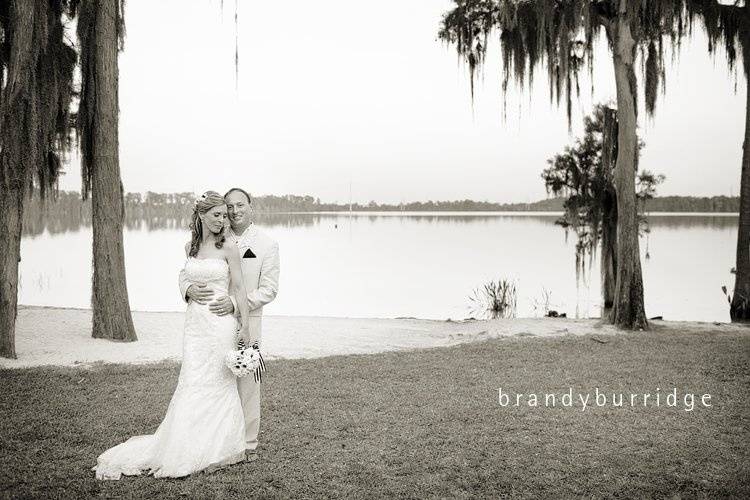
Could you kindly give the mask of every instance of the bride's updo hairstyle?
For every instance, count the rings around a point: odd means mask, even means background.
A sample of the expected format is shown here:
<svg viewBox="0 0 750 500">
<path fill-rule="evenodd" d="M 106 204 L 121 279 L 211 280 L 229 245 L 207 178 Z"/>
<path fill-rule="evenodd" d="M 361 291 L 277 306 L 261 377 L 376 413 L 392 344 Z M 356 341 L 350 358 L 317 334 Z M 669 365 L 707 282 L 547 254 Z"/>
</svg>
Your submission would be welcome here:
<svg viewBox="0 0 750 500">
<path fill-rule="evenodd" d="M 189 227 L 191 230 L 191 242 L 189 256 L 193 257 L 197 256 L 203 236 L 203 227 L 199 216 L 205 214 L 212 208 L 219 205 L 223 205 L 226 203 L 223 197 L 218 192 L 212 191 L 208 191 L 196 200 Z M 216 248 L 221 249 L 225 240 L 225 227 L 222 231 L 214 236 Z"/>
</svg>

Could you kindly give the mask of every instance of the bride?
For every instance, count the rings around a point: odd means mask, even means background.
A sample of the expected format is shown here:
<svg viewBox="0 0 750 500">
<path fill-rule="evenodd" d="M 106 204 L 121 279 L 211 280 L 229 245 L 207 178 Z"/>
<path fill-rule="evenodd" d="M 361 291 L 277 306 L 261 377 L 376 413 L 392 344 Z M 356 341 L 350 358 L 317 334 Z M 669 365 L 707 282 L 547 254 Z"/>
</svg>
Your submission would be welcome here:
<svg viewBox="0 0 750 500">
<path fill-rule="evenodd" d="M 244 417 L 234 374 L 223 364 L 226 353 L 236 347 L 237 320 L 231 315 L 219 316 L 210 312 L 207 306 L 191 301 L 187 307 L 184 331 L 182 363 L 177 386 L 163 420 L 153 435 L 136 436 L 100 454 L 94 468 L 97 479 L 120 479 L 121 475 L 151 474 L 155 477 L 180 477 L 206 469 L 213 469 L 241 461 L 245 458 L 245 440 Z M 198 199 L 192 217 L 192 238 L 185 248 L 187 256 L 184 271 L 191 281 L 208 283 L 219 294 L 233 293 L 239 307 L 242 321 L 239 336 L 249 343 L 248 303 L 242 278 L 239 251 L 235 245 L 225 245 L 224 231 L 227 224 L 227 207 L 220 193 L 208 191 Z"/>
</svg>

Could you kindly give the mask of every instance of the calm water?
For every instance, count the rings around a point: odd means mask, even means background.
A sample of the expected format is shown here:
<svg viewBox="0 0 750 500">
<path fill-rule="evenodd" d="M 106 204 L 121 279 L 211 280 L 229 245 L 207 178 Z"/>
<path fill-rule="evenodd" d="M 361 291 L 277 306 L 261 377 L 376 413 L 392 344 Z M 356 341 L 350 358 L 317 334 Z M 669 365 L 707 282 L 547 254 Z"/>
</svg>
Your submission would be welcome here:
<svg viewBox="0 0 750 500">
<path fill-rule="evenodd" d="M 517 316 L 538 316 L 543 314 L 535 303 L 542 302 L 544 289 L 550 292 L 550 307 L 573 317 L 599 316 L 600 279 L 597 258 L 583 280 L 576 280 L 574 248 L 576 238 L 555 225 L 556 214 L 461 213 L 419 214 L 388 213 L 340 214 L 278 215 L 260 220 L 258 225 L 279 242 L 281 251 L 281 277 L 279 297 L 266 309 L 266 314 L 359 317 L 465 318 L 473 315 L 469 298 L 475 288 L 495 278 L 515 279 L 518 295 Z M 677 320 L 729 321 L 728 308 L 720 286 L 732 286 L 738 216 L 696 215 L 659 215 L 650 217 L 651 233 L 640 239 L 648 315 Z M 91 227 L 84 227 L 23 238 L 19 302 L 23 304 L 87 308 L 90 302 L 91 258 Z M 183 310 L 176 278 L 185 261 L 183 247 L 189 233 L 175 228 L 149 229 L 150 224 L 125 231 L 126 266 L 131 308 L 146 311 Z"/>
</svg>

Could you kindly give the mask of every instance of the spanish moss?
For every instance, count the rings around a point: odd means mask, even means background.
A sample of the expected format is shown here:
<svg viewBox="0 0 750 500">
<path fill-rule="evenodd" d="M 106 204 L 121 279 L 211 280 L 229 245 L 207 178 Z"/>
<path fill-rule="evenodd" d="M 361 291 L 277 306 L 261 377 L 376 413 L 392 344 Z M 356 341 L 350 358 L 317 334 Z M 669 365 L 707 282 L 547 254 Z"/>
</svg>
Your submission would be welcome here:
<svg viewBox="0 0 750 500">
<path fill-rule="evenodd" d="M 0 111 L 0 183 L 5 189 L 24 186 L 24 190 L 37 190 L 43 198 L 48 190 L 56 188 L 61 169 L 61 159 L 71 148 L 69 110 L 73 87 L 73 72 L 76 61 L 76 53 L 64 40 L 63 16 L 67 3 L 60 1 L 36 0 L 32 2 L 0 2 Z M 3 81 L 6 74 L 8 81 Z"/>
<path fill-rule="evenodd" d="M 73 6 L 73 13 L 78 16 L 77 33 L 81 58 L 80 64 L 81 72 L 81 86 L 79 106 L 76 123 L 77 138 L 80 144 L 81 158 L 82 193 L 84 200 L 91 194 L 91 182 L 98 152 L 93 138 L 94 130 L 94 120 L 97 110 L 98 77 L 95 63 L 97 40 L 96 21 L 97 7 L 96 2 L 88 0 L 79 0 Z M 124 0 L 120 0 L 117 4 L 115 25 L 118 42 L 121 51 L 124 45 L 125 30 L 124 19 Z"/>
<path fill-rule="evenodd" d="M 586 68 L 593 77 L 594 49 L 603 31 L 612 28 L 617 15 L 617 0 L 595 2 L 580 0 L 563 1 L 553 0 L 455 0 L 456 7 L 444 15 L 439 33 L 439 38 L 454 46 L 468 66 L 473 100 L 475 75 L 486 61 L 489 36 L 497 36 L 500 44 L 503 101 L 505 105 L 509 83 L 515 83 L 522 89 L 529 90 L 540 67 L 546 68 L 550 102 L 557 105 L 564 104 L 569 123 L 572 118 L 572 100 L 580 95 L 580 74 Z M 655 110 L 657 90 L 664 89 L 664 42 L 669 39 L 676 47 L 692 25 L 690 14 L 683 1 L 644 1 L 630 0 L 628 4 L 628 14 L 631 19 L 631 28 L 641 52 L 648 61 L 641 66 L 646 92 L 646 111 L 650 116 Z"/>
<path fill-rule="evenodd" d="M 73 72 L 76 60 L 75 51 L 65 42 L 63 18 L 68 3 L 61 0 L 0 1 L 0 230 L 4 236 L 0 240 L 0 356 L 15 358 L 15 323 L 17 310 L 18 270 L 24 206 L 30 194 L 37 192 L 43 198 L 57 187 L 57 181 L 61 171 L 61 159 L 70 146 L 68 111 L 72 94 Z"/>
</svg>

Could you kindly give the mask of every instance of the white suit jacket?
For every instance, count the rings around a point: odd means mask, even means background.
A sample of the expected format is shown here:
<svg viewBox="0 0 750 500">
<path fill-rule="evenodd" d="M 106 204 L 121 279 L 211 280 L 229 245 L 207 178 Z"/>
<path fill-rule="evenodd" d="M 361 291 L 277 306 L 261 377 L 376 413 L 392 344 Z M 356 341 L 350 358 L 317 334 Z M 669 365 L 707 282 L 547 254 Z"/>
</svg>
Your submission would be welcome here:
<svg viewBox="0 0 750 500">
<path fill-rule="evenodd" d="M 278 243 L 257 228 L 256 224 L 251 224 L 242 235 L 237 235 L 230 229 L 227 234 L 226 239 L 228 244 L 236 244 L 240 252 L 243 279 L 247 294 L 247 298 L 251 316 L 262 316 L 263 306 L 274 300 L 278 292 L 279 276 L 280 271 Z M 192 283 L 185 278 L 184 271 L 180 273 L 180 291 L 184 300 L 188 300 L 186 296 L 187 289 Z M 235 303 L 235 315 L 239 316 L 239 311 Z"/>
</svg>

